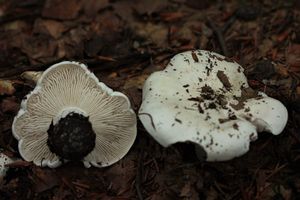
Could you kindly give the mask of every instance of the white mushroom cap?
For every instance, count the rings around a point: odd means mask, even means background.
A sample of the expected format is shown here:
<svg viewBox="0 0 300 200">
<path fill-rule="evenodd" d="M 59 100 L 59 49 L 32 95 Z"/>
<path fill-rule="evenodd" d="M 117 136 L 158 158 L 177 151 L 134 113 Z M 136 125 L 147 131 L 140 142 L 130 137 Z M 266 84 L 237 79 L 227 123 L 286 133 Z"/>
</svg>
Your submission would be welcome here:
<svg viewBox="0 0 300 200">
<path fill-rule="evenodd" d="M 128 152 L 134 141 L 136 136 L 136 117 L 134 111 L 131 109 L 129 100 L 124 94 L 114 91 L 98 80 L 94 74 L 89 71 L 85 65 L 75 62 L 65 61 L 54 65 L 47 69 L 38 80 L 36 87 L 21 103 L 21 108 L 12 125 L 12 131 L 15 138 L 19 140 L 19 151 L 21 155 L 26 161 L 30 161 L 39 166 L 57 167 L 62 163 L 62 159 L 50 150 L 48 144 L 50 125 L 56 126 L 59 121 L 69 115 L 76 113 L 82 116 L 87 117 L 96 136 L 95 141 L 95 145 L 92 151 L 82 159 L 86 167 L 94 166 L 99 167 L 109 166 L 122 158 Z"/>
<path fill-rule="evenodd" d="M 14 162 L 14 160 L 2 153 L 0 153 L 0 179 L 1 179 L 5 176 L 8 169 L 8 167 L 6 167 L 6 165 Z"/>
<path fill-rule="evenodd" d="M 275 99 L 263 95 L 264 97 L 265 98 L 253 99 L 249 99 L 244 102 L 244 107 L 247 108 L 251 108 L 251 112 L 250 112 L 245 115 L 245 110 L 240 110 L 238 111 L 238 115 L 243 116 L 256 126 L 258 132 L 266 131 L 276 135 L 280 134 L 283 130 L 287 122 L 288 117 L 288 113 L 286 109 L 282 104 L 281 102 Z"/>
<path fill-rule="evenodd" d="M 143 90 L 143 101 L 139 111 L 139 117 L 147 131 L 162 145 L 166 147 L 179 142 L 193 142 L 206 151 L 208 161 L 219 161 L 228 160 L 246 153 L 249 149 L 249 143 L 257 138 L 257 132 L 264 131 L 270 132 L 274 134 L 279 134 L 285 126 L 287 121 L 287 109 L 278 101 L 269 97 L 262 93 L 258 93 L 249 88 L 246 77 L 243 73 L 243 68 L 235 62 L 227 58 L 216 53 L 202 50 L 182 52 L 172 58 L 165 70 L 153 73 L 145 82 Z"/>
</svg>

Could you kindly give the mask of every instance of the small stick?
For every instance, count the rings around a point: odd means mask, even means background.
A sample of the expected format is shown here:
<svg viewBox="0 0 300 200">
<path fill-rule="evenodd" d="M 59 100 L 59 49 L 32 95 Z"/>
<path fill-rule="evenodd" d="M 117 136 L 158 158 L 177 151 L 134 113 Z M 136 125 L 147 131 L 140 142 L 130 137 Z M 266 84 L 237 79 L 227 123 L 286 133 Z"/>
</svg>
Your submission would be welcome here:
<svg viewBox="0 0 300 200">
<path fill-rule="evenodd" d="M 229 56 L 229 53 L 228 53 L 224 38 L 222 32 L 222 30 L 218 27 L 209 19 L 207 21 L 209 26 L 211 27 L 215 34 L 221 47 L 222 52 L 224 56 Z"/>
<path fill-rule="evenodd" d="M 156 129 L 156 127 L 155 127 L 153 119 L 151 114 L 147 113 L 141 113 L 137 114 L 140 116 L 141 115 L 145 115 L 149 116 L 151 123 L 152 126 L 155 131 Z"/>
</svg>

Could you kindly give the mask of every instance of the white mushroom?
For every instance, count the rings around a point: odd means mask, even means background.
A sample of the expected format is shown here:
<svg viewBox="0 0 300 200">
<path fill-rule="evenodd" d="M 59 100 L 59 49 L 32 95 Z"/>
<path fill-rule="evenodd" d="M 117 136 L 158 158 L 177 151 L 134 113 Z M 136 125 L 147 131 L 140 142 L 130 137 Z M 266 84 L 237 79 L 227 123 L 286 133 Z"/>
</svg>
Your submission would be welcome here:
<svg viewBox="0 0 300 200">
<path fill-rule="evenodd" d="M 134 112 L 130 107 L 130 103 L 128 99 L 124 94 L 114 91 L 98 80 L 94 74 L 89 71 L 85 65 L 74 62 L 65 61 L 54 65 L 47 69 L 38 80 L 37 85 L 21 104 L 21 108 L 13 123 L 12 129 L 14 137 L 19 140 L 19 151 L 21 155 L 26 161 L 30 161 L 39 166 L 57 167 L 65 160 L 82 160 L 86 167 L 94 166 L 98 167 L 102 167 L 110 165 L 118 161 L 128 152 L 134 141 L 136 136 L 136 117 Z"/>
<path fill-rule="evenodd" d="M 283 104 L 276 100 L 267 96 L 263 93 L 252 90 L 248 85 L 247 80 L 243 72 L 243 68 L 235 62 L 227 58 L 216 53 L 202 50 L 181 53 L 172 58 L 165 70 L 153 73 L 146 81 L 143 90 L 143 101 L 139 111 L 139 117 L 147 131 L 162 145 L 166 147 L 179 142 L 191 142 L 195 144 L 198 149 L 204 149 L 208 161 L 222 161 L 231 159 L 242 155 L 249 150 L 249 143 L 257 138 L 257 132 L 266 131 L 277 135 L 283 130 L 287 122 L 287 111 Z"/>
<path fill-rule="evenodd" d="M 6 165 L 14 162 L 14 160 L 2 153 L 0 153 L 0 180 L 3 179 L 4 175 L 5 176 L 8 169 L 8 167 L 6 167 Z"/>
</svg>

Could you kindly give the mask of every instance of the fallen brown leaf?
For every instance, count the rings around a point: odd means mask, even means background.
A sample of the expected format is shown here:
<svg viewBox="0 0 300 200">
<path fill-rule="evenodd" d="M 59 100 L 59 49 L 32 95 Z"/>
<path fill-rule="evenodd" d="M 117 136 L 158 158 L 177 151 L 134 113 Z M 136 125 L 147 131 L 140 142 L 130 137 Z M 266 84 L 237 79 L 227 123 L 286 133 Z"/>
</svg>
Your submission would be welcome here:
<svg viewBox="0 0 300 200">
<path fill-rule="evenodd" d="M 34 176 L 34 186 L 37 193 L 39 193 L 47 190 L 59 184 L 59 180 L 54 171 L 48 169 L 44 169 L 39 167 L 33 167 L 32 172 L 33 170 Z"/>
<path fill-rule="evenodd" d="M 142 89 L 143 86 L 145 81 L 149 75 L 145 74 L 142 74 L 144 75 L 129 78 L 125 83 L 123 87 L 124 89 L 128 89 L 132 87 L 135 87 L 139 89 Z"/>
<path fill-rule="evenodd" d="M 84 0 L 82 3 L 82 5 L 84 12 L 87 16 L 91 16 L 92 17 L 96 16 L 98 11 L 103 9 L 109 6 L 110 5 L 109 0 Z"/>
<path fill-rule="evenodd" d="M 48 18 L 64 20 L 69 20 L 73 19 L 77 17 L 81 8 L 81 2 L 78 0 L 66 0 L 62 1 L 58 0 L 47 0 L 45 4 L 42 12 L 42 16 Z"/>
<path fill-rule="evenodd" d="M 300 44 L 292 44 L 288 49 L 286 55 L 287 63 L 291 66 L 294 71 L 300 71 Z"/>
<path fill-rule="evenodd" d="M 38 19 L 35 21 L 34 28 L 34 33 L 40 33 L 47 34 L 56 39 L 60 37 L 64 31 L 65 32 L 68 28 L 68 27 L 62 23 L 54 20 L 48 20 Z"/>
<path fill-rule="evenodd" d="M 179 20 L 185 16 L 186 16 L 186 13 L 180 12 L 163 12 L 165 13 L 160 13 L 160 18 L 161 16 L 162 20 L 168 22 L 175 21 Z"/>
<path fill-rule="evenodd" d="M 7 112 L 17 113 L 19 109 L 20 106 L 18 102 L 17 101 L 16 97 L 8 97 L 4 99 L 3 99 L 1 103 L 1 108 L 2 112 L 6 113 Z"/>
<path fill-rule="evenodd" d="M 14 94 L 15 90 L 15 89 L 11 81 L 7 80 L 0 80 L 0 95 L 10 95 Z"/>
</svg>

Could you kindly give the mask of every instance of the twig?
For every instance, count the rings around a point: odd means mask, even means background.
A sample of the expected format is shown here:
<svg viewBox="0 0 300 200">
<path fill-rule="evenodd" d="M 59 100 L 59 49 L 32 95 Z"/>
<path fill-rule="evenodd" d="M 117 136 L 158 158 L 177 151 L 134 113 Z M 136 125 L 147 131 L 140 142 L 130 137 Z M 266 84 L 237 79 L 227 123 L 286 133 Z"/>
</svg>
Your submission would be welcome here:
<svg viewBox="0 0 300 200">
<path fill-rule="evenodd" d="M 207 22 L 210 27 L 211 27 L 215 34 L 217 38 L 221 48 L 222 52 L 224 56 L 229 56 L 223 35 L 222 30 L 218 27 L 209 19 L 207 19 Z"/>
<path fill-rule="evenodd" d="M 143 151 L 141 151 L 138 159 L 137 173 L 135 182 L 135 186 L 139 200 L 143 200 L 143 198 L 141 189 L 142 175 L 142 163 L 143 155 Z"/>
<path fill-rule="evenodd" d="M 151 123 L 152 126 L 155 131 L 156 129 L 156 128 L 151 114 L 147 113 L 141 113 L 137 114 L 140 116 L 141 115 L 145 115 L 149 116 Z"/>
<path fill-rule="evenodd" d="M 235 21 L 236 20 L 236 16 L 234 15 L 232 15 L 223 26 L 222 29 L 222 33 L 225 34 L 226 32 L 231 26 Z"/>
</svg>

